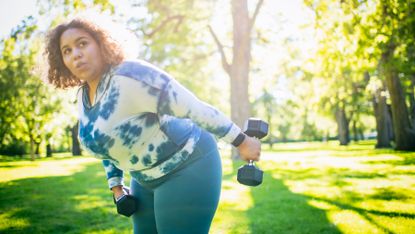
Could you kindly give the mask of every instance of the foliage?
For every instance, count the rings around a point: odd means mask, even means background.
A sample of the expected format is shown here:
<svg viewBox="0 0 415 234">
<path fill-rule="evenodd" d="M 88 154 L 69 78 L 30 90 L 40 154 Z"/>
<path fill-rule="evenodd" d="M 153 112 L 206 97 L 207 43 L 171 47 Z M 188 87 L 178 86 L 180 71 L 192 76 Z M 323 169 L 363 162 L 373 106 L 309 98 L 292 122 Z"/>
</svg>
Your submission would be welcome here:
<svg viewBox="0 0 415 234">
<path fill-rule="evenodd" d="M 43 82 L 35 70 L 40 51 L 40 42 L 34 33 L 36 29 L 36 22 L 30 17 L 16 28 L 10 37 L 5 39 L 0 61 L 2 68 L 0 72 L 0 86 L 2 98 L 0 104 L 2 114 L 1 119 L 1 143 L 5 151 L 8 147 L 12 154 L 17 152 L 12 148 L 20 145 L 24 142 L 30 145 L 31 154 L 34 154 L 35 146 L 39 147 L 40 144 L 47 134 L 52 134 L 45 127 L 56 115 L 55 113 L 62 108 L 61 100 L 54 95 L 57 93 Z M 23 147 L 17 151 L 20 155 L 26 147 Z M 15 141 L 21 141 L 20 143 Z"/>
<path fill-rule="evenodd" d="M 132 9 L 145 9 L 146 14 L 135 15 L 131 15 L 128 19 L 127 25 L 137 36 L 143 43 L 143 48 L 139 58 L 147 60 L 159 66 L 168 72 L 181 82 L 186 87 L 193 91 L 198 97 L 207 102 L 219 106 L 224 104 L 222 95 L 210 95 L 218 90 L 211 81 L 213 80 L 213 72 L 208 69 L 209 56 L 212 52 L 212 45 L 206 42 L 206 38 L 209 37 L 209 32 L 206 26 L 210 17 L 213 3 L 202 1 L 183 0 L 179 1 L 167 0 L 169 1 L 137 1 L 131 5 Z"/>
<path fill-rule="evenodd" d="M 50 120 L 49 114 L 56 110 L 58 103 L 50 102 L 48 95 L 50 94 L 41 80 L 33 72 L 38 49 L 35 44 L 29 44 L 27 40 L 32 37 L 32 34 L 36 28 L 36 24 L 30 16 L 29 18 L 16 28 L 10 37 L 4 40 L 4 46 L 1 56 L 1 63 L 2 69 L 0 73 L 2 95 L 1 110 L 4 114 L 1 118 L 1 139 L 2 143 L 11 143 L 10 140 L 21 140 L 29 143 L 40 142 L 44 124 Z"/>
<path fill-rule="evenodd" d="M 312 1 L 304 0 L 305 4 L 314 11 L 316 32 L 319 42 L 317 52 L 314 58 L 313 62 L 317 68 L 313 73 L 313 79 L 324 79 L 326 91 L 319 96 L 322 109 L 333 116 L 339 110 L 344 111 L 346 118 L 346 128 L 353 121 L 355 126 L 364 126 L 361 119 L 364 115 L 373 115 L 371 104 L 375 91 L 369 92 L 368 85 L 380 77 L 383 83 L 376 86 L 381 90 L 387 83 L 388 72 L 393 71 L 399 73 L 400 81 L 404 86 L 404 90 L 394 89 L 388 84 L 389 94 L 394 97 L 400 92 L 409 93 L 408 99 L 413 101 L 413 91 L 405 91 L 409 88 L 413 90 L 413 85 L 409 81 L 412 76 L 408 69 L 413 63 L 410 52 L 413 44 L 414 14 L 412 14 L 414 1 L 393 1 L 381 0 L 359 1 Z M 408 114 L 401 109 L 398 114 L 394 114 L 395 120 L 403 118 Z M 393 60 L 385 57 L 388 51 L 394 53 Z M 392 100 L 392 110 L 396 109 L 400 104 Z M 405 130 L 397 128 L 395 123 L 395 135 Z M 365 73 L 369 74 L 369 77 L 365 77 Z M 405 127 L 410 129 L 411 125 Z"/>
<path fill-rule="evenodd" d="M 415 107 L 414 90 L 415 84 L 414 1 L 371 0 L 365 1 L 304 0 L 303 3 L 311 9 L 314 17 L 304 28 L 313 28 L 317 45 L 304 53 L 299 46 L 307 35 L 280 35 L 282 28 L 287 27 L 281 15 L 266 15 L 271 11 L 272 1 L 264 2 L 264 14 L 259 14 L 257 27 L 253 30 L 251 78 L 256 79 L 250 83 L 252 110 L 255 116 L 265 118 L 270 124 L 269 142 L 296 140 L 317 140 L 338 136 L 335 117 L 338 110 L 344 111 L 348 127 L 356 126 L 356 134 L 372 132 L 376 129 L 372 101 L 378 89 L 385 87 L 385 75 L 380 68 L 380 58 L 392 41 L 396 46 L 393 55 L 386 65 L 394 68 L 402 85 L 406 103 L 411 108 L 408 113 L 414 125 Z M 74 92 L 56 92 L 43 84 L 38 75 L 32 72 L 40 50 L 39 34 L 43 33 L 35 17 L 46 17 L 48 26 L 54 26 L 65 17 L 91 8 L 115 18 L 122 16 L 126 25 L 142 43 L 141 52 L 137 56 L 156 64 L 170 73 L 201 99 L 229 113 L 229 80 L 216 64 L 220 64 L 215 45 L 207 26 L 213 22 L 214 10 L 226 3 L 231 8 L 231 2 L 221 3 L 206 1 L 180 0 L 156 1 L 141 0 L 129 1 L 130 11 L 122 12 L 118 5 L 106 0 L 85 1 L 81 0 L 39 0 L 38 5 L 39 15 L 30 17 L 15 27 L 10 36 L 2 40 L 0 64 L 0 139 L 2 148 L 11 148 L 25 143 L 24 150 L 29 148 L 28 142 L 43 145 L 48 140 L 62 150 L 69 147 L 67 140 L 67 127 L 75 122 Z M 224 49 L 228 56 L 231 32 L 225 32 Z M 229 26 L 231 18 L 227 8 L 223 24 Z M 252 14 L 257 1 L 251 1 L 249 7 Z M 391 105 L 391 94 L 382 91 Z M 267 24 L 259 24 L 265 19 L 270 20 Z M 230 27 L 219 30 L 229 31 Z M 288 95 L 281 98 L 280 93 Z M 274 57 L 275 53 L 282 54 Z"/>
</svg>

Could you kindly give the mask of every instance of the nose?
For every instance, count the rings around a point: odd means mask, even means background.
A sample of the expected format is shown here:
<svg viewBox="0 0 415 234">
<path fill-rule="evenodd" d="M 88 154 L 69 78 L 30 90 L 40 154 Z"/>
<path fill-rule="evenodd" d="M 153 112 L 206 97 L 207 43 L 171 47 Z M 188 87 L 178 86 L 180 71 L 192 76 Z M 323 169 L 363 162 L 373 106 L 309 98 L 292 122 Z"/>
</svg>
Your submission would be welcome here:
<svg viewBox="0 0 415 234">
<path fill-rule="evenodd" d="M 76 48 L 73 50 L 73 58 L 76 60 L 82 57 L 83 55 L 82 56 L 82 51 L 80 49 Z"/>
</svg>

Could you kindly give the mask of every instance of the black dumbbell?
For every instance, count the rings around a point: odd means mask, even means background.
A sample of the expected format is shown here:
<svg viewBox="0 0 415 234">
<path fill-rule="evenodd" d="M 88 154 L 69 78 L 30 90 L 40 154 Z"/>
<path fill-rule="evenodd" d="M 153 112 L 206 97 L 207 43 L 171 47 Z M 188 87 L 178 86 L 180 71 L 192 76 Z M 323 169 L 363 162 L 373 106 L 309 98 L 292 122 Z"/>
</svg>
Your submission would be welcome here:
<svg viewBox="0 0 415 234">
<path fill-rule="evenodd" d="M 121 198 L 116 199 L 113 197 L 115 205 L 116 203 L 117 213 L 128 217 L 129 217 L 137 210 L 138 206 L 138 201 L 134 196 L 130 195 L 130 191 L 128 187 L 123 187 L 124 192 L 125 194 L 120 197 Z"/>
<path fill-rule="evenodd" d="M 254 164 L 252 160 L 250 160 L 249 163 L 243 166 L 238 169 L 237 179 L 239 183 L 249 186 L 257 186 L 261 184 L 263 179 L 263 171 L 258 168 Z M 262 120 L 254 118 L 250 118 L 245 122 L 244 131 L 245 134 L 251 137 L 255 137 L 260 139 L 268 134 L 268 124 Z"/>
</svg>

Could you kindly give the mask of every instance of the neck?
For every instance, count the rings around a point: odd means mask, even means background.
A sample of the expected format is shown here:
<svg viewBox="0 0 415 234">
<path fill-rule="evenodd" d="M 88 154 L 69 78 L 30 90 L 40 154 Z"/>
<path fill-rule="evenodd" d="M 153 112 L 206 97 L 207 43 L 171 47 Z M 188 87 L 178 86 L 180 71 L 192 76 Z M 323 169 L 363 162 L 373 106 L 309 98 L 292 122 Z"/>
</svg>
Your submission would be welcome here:
<svg viewBox="0 0 415 234">
<path fill-rule="evenodd" d="M 99 79 L 98 79 L 91 81 L 87 82 L 89 90 L 88 88 L 88 94 L 91 106 L 92 105 L 94 104 L 94 102 L 96 94 L 97 87 L 99 83 Z"/>
<path fill-rule="evenodd" d="M 107 71 L 110 68 L 108 67 L 105 68 L 100 70 L 102 71 L 100 75 L 93 79 L 88 79 L 87 83 L 89 88 L 89 92 L 88 93 L 91 106 L 92 105 L 93 105 L 95 100 L 97 88 L 99 83 L 103 76 Z"/>
</svg>

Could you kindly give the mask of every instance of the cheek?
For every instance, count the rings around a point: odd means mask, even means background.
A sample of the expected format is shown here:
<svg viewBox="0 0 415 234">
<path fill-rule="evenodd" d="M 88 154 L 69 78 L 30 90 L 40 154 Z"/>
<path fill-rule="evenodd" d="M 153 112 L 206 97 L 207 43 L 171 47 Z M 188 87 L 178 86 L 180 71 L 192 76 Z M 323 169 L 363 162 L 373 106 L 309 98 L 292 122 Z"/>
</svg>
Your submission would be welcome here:
<svg viewBox="0 0 415 234">
<path fill-rule="evenodd" d="M 100 58 L 96 60 L 103 61 L 104 59 L 104 55 L 99 47 L 98 46 L 95 50 L 95 57 L 98 58 Z"/>
<path fill-rule="evenodd" d="M 62 56 L 62 60 L 63 64 L 68 71 L 73 74 L 74 74 L 73 69 L 73 67 L 72 67 L 70 62 L 67 57 L 66 60 L 64 56 Z"/>
<path fill-rule="evenodd" d="M 101 50 L 97 49 L 96 51 L 95 49 L 95 53 L 94 55 L 95 61 L 97 65 L 97 66 L 102 67 L 103 67 L 105 63 L 105 59 L 104 54 L 102 54 Z"/>
<path fill-rule="evenodd" d="M 69 69 L 70 69 L 70 64 L 68 58 L 63 55 L 61 55 L 63 64 Z"/>
</svg>

